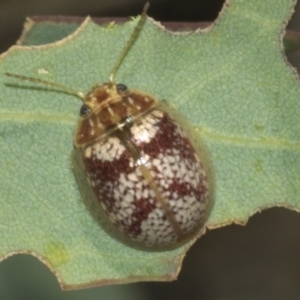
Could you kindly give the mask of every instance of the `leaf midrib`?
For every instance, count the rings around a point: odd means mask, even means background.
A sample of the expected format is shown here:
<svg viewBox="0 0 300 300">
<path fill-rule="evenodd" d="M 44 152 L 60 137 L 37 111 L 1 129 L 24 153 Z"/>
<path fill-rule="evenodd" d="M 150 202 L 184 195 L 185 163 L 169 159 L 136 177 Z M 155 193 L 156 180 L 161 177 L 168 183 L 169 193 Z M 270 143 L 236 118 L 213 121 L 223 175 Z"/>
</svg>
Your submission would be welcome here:
<svg viewBox="0 0 300 300">
<path fill-rule="evenodd" d="M 40 121 L 58 123 L 64 123 L 69 125 L 73 125 L 77 123 L 78 118 L 73 115 L 65 114 L 54 114 L 32 113 L 28 113 L 19 111 L 15 111 L 13 112 L 0 112 L 0 123 L 2 122 L 13 121 L 11 120 L 18 122 L 31 122 Z"/>
<path fill-rule="evenodd" d="M 226 135 L 219 133 L 215 133 L 209 130 L 210 129 L 201 128 L 200 133 L 202 138 L 223 143 L 231 144 L 249 146 L 247 147 L 276 148 L 287 149 L 287 150 L 300 152 L 300 143 L 291 141 L 291 142 L 285 139 L 265 137 L 249 138 L 238 136 L 234 136 Z"/>
</svg>

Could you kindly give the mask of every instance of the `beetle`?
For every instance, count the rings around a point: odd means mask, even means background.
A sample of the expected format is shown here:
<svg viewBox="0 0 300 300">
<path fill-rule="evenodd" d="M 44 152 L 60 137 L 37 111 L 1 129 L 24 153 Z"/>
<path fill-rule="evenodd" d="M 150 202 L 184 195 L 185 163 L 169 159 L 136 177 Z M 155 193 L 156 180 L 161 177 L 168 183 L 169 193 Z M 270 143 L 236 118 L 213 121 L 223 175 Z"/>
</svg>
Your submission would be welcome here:
<svg viewBox="0 0 300 300">
<path fill-rule="evenodd" d="M 86 202 L 89 209 L 101 222 L 104 217 L 108 220 L 105 224 L 113 224 L 121 240 L 142 249 L 166 250 L 178 247 L 196 237 L 202 230 L 211 206 L 212 190 L 211 170 L 204 145 L 195 139 L 195 130 L 187 120 L 166 101 L 160 101 L 150 94 L 143 91 L 130 89 L 123 83 L 115 83 L 114 76 L 138 35 L 147 16 L 148 3 L 146 4 L 138 23 L 123 50 L 112 71 L 108 82 L 96 85 L 85 95 L 80 92 L 53 82 L 49 82 L 31 77 L 8 73 L 5 75 L 19 79 L 27 80 L 61 89 L 76 95 L 83 101 L 74 138 L 75 154 L 75 161 L 87 183 L 79 183 L 80 188 L 89 192 Z"/>
</svg>

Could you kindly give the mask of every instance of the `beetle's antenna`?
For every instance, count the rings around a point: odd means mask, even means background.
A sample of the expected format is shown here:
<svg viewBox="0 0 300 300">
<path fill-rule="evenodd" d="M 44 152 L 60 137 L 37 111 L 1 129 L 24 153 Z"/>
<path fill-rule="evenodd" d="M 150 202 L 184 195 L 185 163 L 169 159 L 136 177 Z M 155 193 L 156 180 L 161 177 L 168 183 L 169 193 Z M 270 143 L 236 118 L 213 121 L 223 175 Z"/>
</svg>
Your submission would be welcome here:
<svg viewBox="0 0 300 300">
<path fill-rule="evenodd" d="M 80 91 L 75 90 L 71 88 L 57 83 L 43 80 L 36 78 L 26 76 L 15 74 L 9 73 L 5 73 L 5 75 L 11 77 L 19 79 L 33 82 L 42 84 L 47 86 L 56 88 L 67 92 L 71 94 L 75 95 L 84 101 L 84 94 Z"/>
<path fill-rule="evenodd" d="M 137 25 L 136 26 L 119 57 L 117 62 L 111 72 L 110 77 L 110 82 L 113 83 L 114 81 L 114 77 L 122 62 L 126 56 L 129 50 L 135 41 L 137 37 L 140 32 L 145 21 L 147 16 L 147 11 L 149 7 L 149 3 L 147 2 L 144 7 L 140 18 Z"/>
</svg>

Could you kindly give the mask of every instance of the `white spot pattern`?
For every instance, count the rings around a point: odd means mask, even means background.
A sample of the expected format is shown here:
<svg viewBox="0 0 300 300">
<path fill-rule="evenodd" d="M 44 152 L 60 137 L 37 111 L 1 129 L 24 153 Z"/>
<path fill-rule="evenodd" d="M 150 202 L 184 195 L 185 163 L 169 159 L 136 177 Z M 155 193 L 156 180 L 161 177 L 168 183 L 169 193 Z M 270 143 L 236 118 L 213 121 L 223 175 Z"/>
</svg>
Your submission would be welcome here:
<svg viewBox="0 0 300 300">
<path fill-rule="evenodd" d="M 85 156 L 86 158 L 90 158 L 92 153 L 92 155 L 98 160 L 103 161 L 112 161 L 116 159 L 119 159 L 122 154 L 125 150 L 125 148 L 117 137 L 108 137 L 104 143 L 99 142 L 95 143 L 91 146 L 88 146 L 85 151 Z"/>
<path fill-rule="evenodd" d="M 139 140 L 141 142 L 150 143 L 153 138 L 156 134 L 159 129 L 160 124 L 159 123 L 160 118 L 161 120 L 162 114 L 160 111 L 154 111 L 153 113 L 148 115 L 143 118 L 142 118 L 136 123 L 132 125 L 131 131 L 132 135 L 135 140 Z"/>
<path fill-rule="evenodd" d="M 180 229 L 183 235 L 191 233 L 201 225 L 208 196 L 208 184 L 204 169 L 198 157 L 188 142 L 185 133 L 172 120 L 168 119 L 164 113 L 158 110 L 154 110 L 143 118 L 134 123 L 131 129 L 132 139 L 140 153 L 140 158 L 135 162 L 118 137 L 110 136 L 85 149 L 85 158 L 91 162 L 91 167 L 87 169 L 90 182 L 103 208 L 107 213 L 111 221 L 123 232 L 135 240 L 151 246 L 162 246 L 178 242 L 179 238 L 168 218 L 158 198 L 157 192 L 152 189 L 145 178 L 140 166 L 145 166 L 154 181 L 158 191 Z M 155 153 L 147 152 L 148 147 L 156 149 Z M 101 170 L 102 165 L 108 166 L 106 171 Z M 95 161 L 100 169 L 94 170 Z"/>
</svg>

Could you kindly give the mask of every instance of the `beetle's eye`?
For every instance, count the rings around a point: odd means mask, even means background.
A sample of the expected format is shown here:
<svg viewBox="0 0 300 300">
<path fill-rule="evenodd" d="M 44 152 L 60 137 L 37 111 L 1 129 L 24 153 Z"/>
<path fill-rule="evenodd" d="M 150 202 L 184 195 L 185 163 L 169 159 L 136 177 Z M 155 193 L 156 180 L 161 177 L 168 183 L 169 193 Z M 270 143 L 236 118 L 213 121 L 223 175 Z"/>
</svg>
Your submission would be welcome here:
<svg viewBox="0 0 300 300">
<path fill-rule="evenodd" d="M 86 115 L 86 114 L 90 113 L 91 110 L 89 106 L 85 104 L 83 104 L 80 109 L 80 116 Z"/>
<path fill-rule="evenodd" d="M 127 90 L 127 86 L 123 84 L 117 84 L 117 91 L 120 93 L 122 93 L 126 91 Z"/>
</svg>

